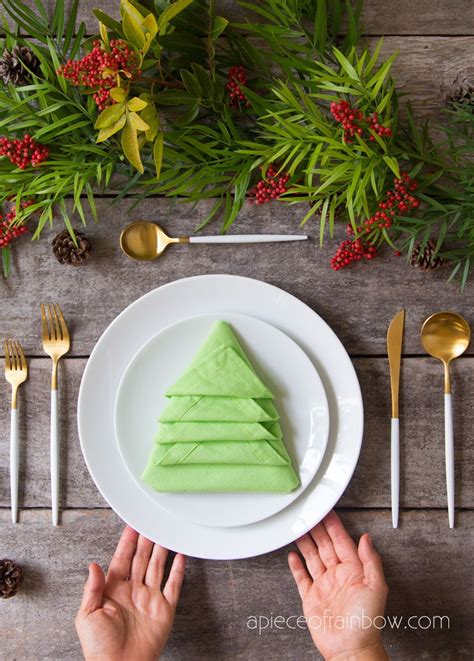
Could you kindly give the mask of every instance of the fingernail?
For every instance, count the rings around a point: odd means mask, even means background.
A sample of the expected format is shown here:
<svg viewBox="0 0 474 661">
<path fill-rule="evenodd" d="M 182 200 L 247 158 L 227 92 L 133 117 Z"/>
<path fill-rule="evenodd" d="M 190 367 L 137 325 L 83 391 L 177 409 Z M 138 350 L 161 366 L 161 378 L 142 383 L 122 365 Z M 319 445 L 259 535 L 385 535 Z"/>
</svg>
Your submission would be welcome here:
<svg viewBox="0 0 474 661">
<path fill-rule="evenodd" d="M 367 533 L 367 541 L 369 545 L 370 548 L 373 548 L 373 545 L 371 537 L 369 533 Z"/>
</svg>

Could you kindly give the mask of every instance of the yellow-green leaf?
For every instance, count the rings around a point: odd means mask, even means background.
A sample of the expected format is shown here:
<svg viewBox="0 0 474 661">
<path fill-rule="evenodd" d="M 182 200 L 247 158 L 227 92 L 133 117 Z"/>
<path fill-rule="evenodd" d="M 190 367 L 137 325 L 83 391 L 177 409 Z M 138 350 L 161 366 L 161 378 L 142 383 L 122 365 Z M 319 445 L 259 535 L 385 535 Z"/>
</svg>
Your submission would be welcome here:
<svg viewBox="0 0 474 661">
<path fill-rule="evenodd" d="M 157 180 L 159 180 L 162 165 L 164 145 L 164 136 L 163 132 L 159 132 L 155 140 L 153 147 L 153 156 L 155 165 L 156 173 Z"/>
<path fill-rule="evenodd" d="M 145 43 L 146 39 L 140 23 L 134 18 L 127 13 L 123 18 L 122 22 L 124 34 L 127 40 L 134 46 L 138 49 L 141 49 Z"/>
<path fill-rule="evenodd" d="M 146 100 L 145 102 L 145 100 L 138 97 L 134 97 L 127 102 L 127 109 L 133 112 L 137 112 L 143 110 L 148 105 Z"/>
<path fill-rule="evenodd" d="M 118 121 L 111 125 L 105 128 L 100 129 L 96 142 L 98 143 L 106 140 L 113 135 L 119 131 L 123 128 L 126 122 L 126 116 L 127 115 L 123 114 Z"/>
<path fill-rule="evenodd" d="M 101 22 L 99 22 L 99 29 L 101 38 L 106 48 L 108 49 L 109 45 L 109 41 L 107 29 L 105 25 Z"/>
<path fill-rule="evenodd" d="M 128 93 L 126 89 L 122 87 L 116 87 L 111 89 L 109 95 L 110 93 L 111 98 L 117 102 L 122 102 L 126 100 L 127 94 Z"/>
<path fill-rule="evenodd" d="M 150 127 L 138 114 L 134 112 L 130 112 L 128 115 L 128 121 L 136 130 L 141 131 L 147 131 Z"/>
<path fill-rule="evenodd" d="M 155 37 L 158 31 L 158 24 L 154 16 L 150 12 L 142 22 L 141 26 L 144 31 L 149 34 L 150 42 Z"/>
<path fill-rule="evenodd" d="M 133 18 L 139 23 L 141 23 L 143 19 L 143 16 L 135 6 L 127 0 L 121 0 L 120 5 L 120 13 L 123 19 L 127 15 Z"/>
<path fill-rule="evenodd" d="M 167 7 L 161 14 L 158 19 L 158 29 L 160 34 L 164 33 L 166 27 L 171 20 L 182 11 L 191 4 L 195 0 L 178 0 Z"/>
<path fill-rule="evenodd" d="M 122 146 L 124 154 L 130 163 L 142 174 L 144 170 L 143 165 L 141 160 L 138 142 L 137 131 L 128 120 L 122 132 Z"/>
<path fill-rule="evenodd" d="M 99 129 L 107 127 L 115 123 L 122 115 L 125 111 L 125 107 L 123 103 L 118 103 L 108 107 L 101 112 L 97 119 L 95 123 L 95 128 Z"/>
<path fill-rule="evenodd" d="M 142 119 L 149 125 L 149 129 L 146 132 L 146 139 L 149 141 L 153 141 L 158 133 L 160 126 L 160 120 L 159 115 L 154 104 L 149 101 L 147 107 L 143 111 L 141 115 Z"/>
</svg>

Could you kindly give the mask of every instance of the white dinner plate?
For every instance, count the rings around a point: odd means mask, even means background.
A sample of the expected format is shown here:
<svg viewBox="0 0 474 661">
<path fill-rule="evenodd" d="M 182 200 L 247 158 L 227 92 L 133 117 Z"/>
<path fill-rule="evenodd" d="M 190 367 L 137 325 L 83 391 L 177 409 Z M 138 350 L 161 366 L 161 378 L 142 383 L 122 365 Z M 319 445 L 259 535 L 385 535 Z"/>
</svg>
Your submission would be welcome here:
<svg viewBox="0 0 474 661">
<path fill-rule="evenodd" d="M 215 559 L 235 559 L 266 553 L 289 543 L 309 530 L 327 514 L 340 498 L 351 478 L 360 453 L 363 429 L 363 407 L 359 383 L 350 359 L 334 332 L 316 313 L 298 299 L 278 288 L 254 279 L 228 275 L 206 275 L 179 280 L 153 290 L 130 305 L 107 328 L 97 343 L 86 366 L 80 388 L 78 406 L 78 424 L 82 451 L 90 473 L 102 495 L 121 518 L 143 535 L 169 549 L 197 557 Z M 180 520 L 156 502 L 137 485 L 122 461 L 115 438 L 114 419 L 114 404 L 119 382 L 130 360 L 145 343 L 159 331 L 174 323 L 196 315 L 227 312 L 252 316 L 267 322 L 285 333 L 298 344 L 314 364 L 322 381 L 328 401 L 330 425 L 328 444 L 323 460 L 314 478 L 299 498 L 275 515 L 249 525 L 234 527 L 211 527 Z"/>
<path fill-rule="evenodd" d="M 311 481 L 320 465 L 327 445 L 329 426 L 328 404 L 322 383 L 312 363 L 296 343 L 283 333 L 267 323 L 251 317 L 226 313 L 195 316 L 169 326 L 149 340 L 136 354 L 126 369 L 119 385 L 115 407 L 115 427 L 119 449 L 124 462 L 136 483 L 157 503 L 176 516 L 207 526 L 237 526 L 253 523 L 268 517 L 285 508 L 299 496 Z M 140 479 L 150 453 L 157 430 L 157 416 L 166 405 L 165 391 L 178 380 L 210 333 L 215 321 L 227 321 L 231 326 L 258 375 L 275 396 L 274 402 L 279 413 L 284 442 L 300 479 L 300 486 L 289 494 L 259 493 L 164 493 L 155 491 Z"/>
</svg>

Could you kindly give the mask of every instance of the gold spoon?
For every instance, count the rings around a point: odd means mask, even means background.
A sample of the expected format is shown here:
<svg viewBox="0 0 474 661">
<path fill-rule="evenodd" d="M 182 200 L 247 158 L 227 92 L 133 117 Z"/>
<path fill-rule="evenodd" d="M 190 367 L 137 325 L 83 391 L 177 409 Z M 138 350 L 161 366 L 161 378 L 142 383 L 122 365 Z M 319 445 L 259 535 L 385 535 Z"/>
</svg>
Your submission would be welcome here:
<svg viewBox="0 0 474 661">
<path fill-rule="evenodd" d="M 167 235 L 158 224 L 147 221 L 136 221 L 127 226 L 122 232 L 120 238 L 120 245 L 122 250 L 128 257 L 143 261 L 153 260 L 161 255 L 170 244 L 179 243 L 253 243 L 308 240 L 307 235 L 279 235 L 275 234 L 265 235 L 220 235 L 172 238 Z"/>
<path fill-rule="evenodd" d="M 471 333 L 469 324 L 464 318 L 457 314 L 449 312 L 439 312 L 427 318 L 422 327 L 421 334 L 421 340 L 424 348 L 429 355 L 442 361 L 444 365 L 445 389 L 445 447 L 448 514 L 450 528 L 454 528 L 454 452 L 451 386 L 449 367 L 452 360 L 463 354 L 469 345 Z"/>
</svg>

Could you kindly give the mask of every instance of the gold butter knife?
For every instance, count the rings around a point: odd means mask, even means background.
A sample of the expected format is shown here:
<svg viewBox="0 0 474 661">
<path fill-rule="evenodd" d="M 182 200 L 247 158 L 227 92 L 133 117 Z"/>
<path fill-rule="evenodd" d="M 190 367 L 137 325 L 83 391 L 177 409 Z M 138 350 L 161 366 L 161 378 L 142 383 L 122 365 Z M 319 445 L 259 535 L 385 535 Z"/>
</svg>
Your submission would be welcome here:
<svg viewBox="0 0 474 661">
<path fill-rule="evenodd" d="M 390 374 L 392 405 L 391 428 L 391 490 L 392 512 L 392 523 L 394 528 L 398 528 L 399 504 L 399 396 L 400 373 L 402 346 L 405 315 L 405 310 L 400 310 L 391 322 L 387 334 L 387 346 Z"/>
</svg>

